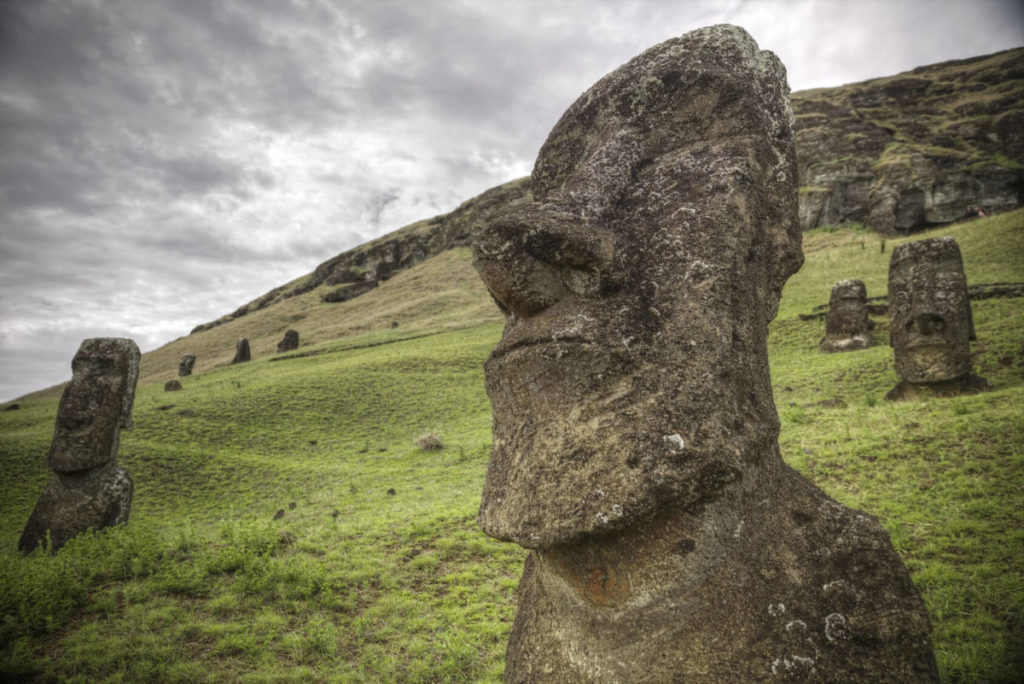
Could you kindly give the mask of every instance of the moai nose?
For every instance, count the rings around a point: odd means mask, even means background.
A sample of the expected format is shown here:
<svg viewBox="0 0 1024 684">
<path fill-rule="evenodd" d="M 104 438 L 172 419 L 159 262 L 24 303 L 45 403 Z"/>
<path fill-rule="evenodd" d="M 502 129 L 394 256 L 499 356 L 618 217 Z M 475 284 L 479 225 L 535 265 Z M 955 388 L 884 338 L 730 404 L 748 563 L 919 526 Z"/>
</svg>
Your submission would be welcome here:
<svg viewBox="0 0 1024 684">
<path fill-rule="evenodd" d="M 930 335 L 942 331 L 946 324 L 944 319 L 941 315 L 934 313 L 923 313 L 913 318 L 913 323 L 919 333 L 926 335 Z"/>
</svg>

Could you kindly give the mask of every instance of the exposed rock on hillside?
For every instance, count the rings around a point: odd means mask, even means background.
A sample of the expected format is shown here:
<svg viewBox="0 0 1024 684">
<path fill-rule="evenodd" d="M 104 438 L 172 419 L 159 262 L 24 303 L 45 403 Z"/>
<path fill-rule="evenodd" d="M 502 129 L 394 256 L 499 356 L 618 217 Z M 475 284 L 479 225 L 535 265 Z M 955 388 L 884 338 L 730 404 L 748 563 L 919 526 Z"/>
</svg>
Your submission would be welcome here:
<svg viewBox="0 0 1024 684">
<path fill-rule="evenodd" d="M 910 72 L 841 87 L 793 93 L 800 185 L 800 221 L 802 229 L 859 221 L 883 233 L 909 232 L 962 218 L 968 205 L 982 206 L 988 213 L 1014 208 L 1024 202 L 1024 52 L 1024 47 L 987 56 L 921 67 Z M 365 293 L 394 274 L 455 246 L 469 246 L 472 237 L 494 212 L 525 198 L 530 190 L 530 178 L 523 178 L 495 187 L 461 205 L 453 212 L 417 222 L 327 260 L 308 275 L 274 289 L 217 320 L 197 326 L 191 333 L 207 330 L 278 302 L 323 286 L 325 302 L 342 302 Z"/>
<path fill-rule="evenodd" d="M 270 291 L 227 315 L 192 329 L 192 334 L 206 330 L 264 308 L 278 301 L 308 292 L 322 285 L 336 287 L 324 295 L 324 300 L 330 302 L 345 301 L 373 289 L 379 281 L 387 280 L 394 272 L 406 269 L 455 246 L 468 246 L 480 226 L 487 222 L 492 213 L 524 199 L 529 191 L 529 178 L 522 178 L 493 188 L 465 202 L 452 212 L 412 224 L 336 256 L 321 264 L 309 275 Z"/>
<path fill-rule="evenodd" d="M 1024 47 L 987 56 L 921 67 L 895 76 L 839 87 L 794 93 L 792 99 L 797 121 L 797 144 L 800 181 L 800 219 L 803 230 L 825 225 L 859 221 L 882 233 L 905 233 L 963 218 L 968 205 L 981 206 L 988 212 L 1012 209 L 1021 203 L 1024 190 Z"/>
</svg>

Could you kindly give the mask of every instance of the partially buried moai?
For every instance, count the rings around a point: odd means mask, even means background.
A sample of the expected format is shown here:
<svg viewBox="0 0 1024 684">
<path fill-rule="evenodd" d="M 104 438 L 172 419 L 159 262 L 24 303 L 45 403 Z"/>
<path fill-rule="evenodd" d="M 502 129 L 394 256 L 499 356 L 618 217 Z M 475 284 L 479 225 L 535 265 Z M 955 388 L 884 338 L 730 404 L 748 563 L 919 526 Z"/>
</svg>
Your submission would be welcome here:
<svg viewBox="0 0 1024 684">
<path fill-rule="evenodd" d="M 873 342 L 871 333 L 872 323 L 868 314 L 866 298 L 866 288 L 862 280 L 848 279 L 836 283 L 832 288 L 826 320 L 826 334 L 819 344 L 819 349 L 824 352 L 854 351 L 872 346 Z"/>
<path fill-rule="evenodd" d="M 54 473 L 31 515 L 18 544 L 20 551 L 29 552 L 44 544 L 49 532 L 51 551 L 56 552 L 71 538 L 91 528 L 98 529 L 127 522 L 129 516 L 133 487 L 131 477 L 116 464 L 120 430 L 132 425 L 132 410 L 139 369 L 140 352 L 134 341 L 121 338 L 94 338 L 83 341 L 72 362 L 73 377 L 63 392 L 58 408 L 54 434 L 46 462 Z"/>
<path fill-rule="evenodd" d="M 890 343 L 893 348 L 896 371 L 901 380 L 885 397 L 891 400 L 899 400 L 975 393 L 992 389 L 988 381 L 972 373 L 970 341 L 975 339 L 968 289 L 959 246 L 952 237 L 938 237 L 907 243 L 894 248 L 890 260 L 888 293 L 890 324 Z"/>
<path fill-rule="evenodd" d="M 290 329 L 285 332 L 284 338 L 278 343 L 277 348 L 278 353 L 282 353 L 298 349 L 299 345 L 299 334 L 296 330 Z"/>
<path fill-rule="evenodd" d="M 485 363 L 486 387 L 493 406 L 493 445 L 478 520 L 486 534 L 529 548 L 506 656 L 506 681 L 936 681 L 929 618 L 907 571 L 877 520 L 837 504 L 782 461 L 768 367 L 767 332 L 785 280 L 801 266 L 792 117 L 782 64 L 738 27 L 715 25 L 657 45 L 602 79 L 575 102 L 551 131 L 533 168 L 533 202 L 512 208 L 485 227 L 474 246 L 474 264 L 507 319 L 502 339 Z"/>
<path fill-rule="evenodd" d="M 196 359 L 195 355 L 190 353 L 184 355 L 179 363 L 178 374 L 181 377 L 191 376 L 194 367 Z"/>
<path fill-rule="evenodd" d="M 236 353 L 231 363 L 233 364 L 251 361 L 250 344 L 248 338 L 239 338 L 236 343 Z"/>
</svg>

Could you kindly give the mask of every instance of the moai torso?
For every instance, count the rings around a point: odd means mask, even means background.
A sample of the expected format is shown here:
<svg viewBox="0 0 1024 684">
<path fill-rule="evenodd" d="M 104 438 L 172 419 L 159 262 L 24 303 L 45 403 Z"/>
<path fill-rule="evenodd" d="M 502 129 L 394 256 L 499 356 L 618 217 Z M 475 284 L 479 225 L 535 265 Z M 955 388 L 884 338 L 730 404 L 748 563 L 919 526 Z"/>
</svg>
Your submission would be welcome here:
<svg viewBox="0 0 1024 684">
<path fill-rule="evenodd" d="M 493 445 L 478 520 L 486 534 L 530 548 L 506 658 L 506 681 L 936 681 L 927 613 L 885 531 L 869 516 L 840 506 L 781 461 L 767 359 L 767 324 L 775 315 L 783 283 L 802 263 L 797 208 L 795 149 L 783 66 L 737 27 L 716 26 L 659 44 L 600 80 L 565 112 L 542 148 L 533 171 L 533 202 L 512 208 L 485 227 L 474 245 L 474 264 L 506 318 L 503 337 L 485 364 L 486 387 L 493 406 Z"/>
</svg>

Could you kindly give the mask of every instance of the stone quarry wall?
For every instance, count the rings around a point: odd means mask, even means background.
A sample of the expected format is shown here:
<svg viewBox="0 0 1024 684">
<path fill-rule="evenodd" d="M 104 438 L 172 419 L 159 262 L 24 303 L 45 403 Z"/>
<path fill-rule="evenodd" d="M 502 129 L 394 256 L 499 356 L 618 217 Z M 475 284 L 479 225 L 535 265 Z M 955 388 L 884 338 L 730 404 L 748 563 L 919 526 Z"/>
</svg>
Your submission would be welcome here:
<svg viewBox="0 0 1024 684">
<path fill-rule="evenodd" d="M 921 67 L 895 76 L 833 88 L 797 92 L 791 97 L 797 125 L 797 151 L 800 179 L 800 223 L 804 231 L 820 226 L 857 222 L 886 234 L 907 233 L 963 219 L 970 204 L 991 213 L 1019 207 L 1024 191 L 1024 48 L 986 56 Z"/>
</svg>

